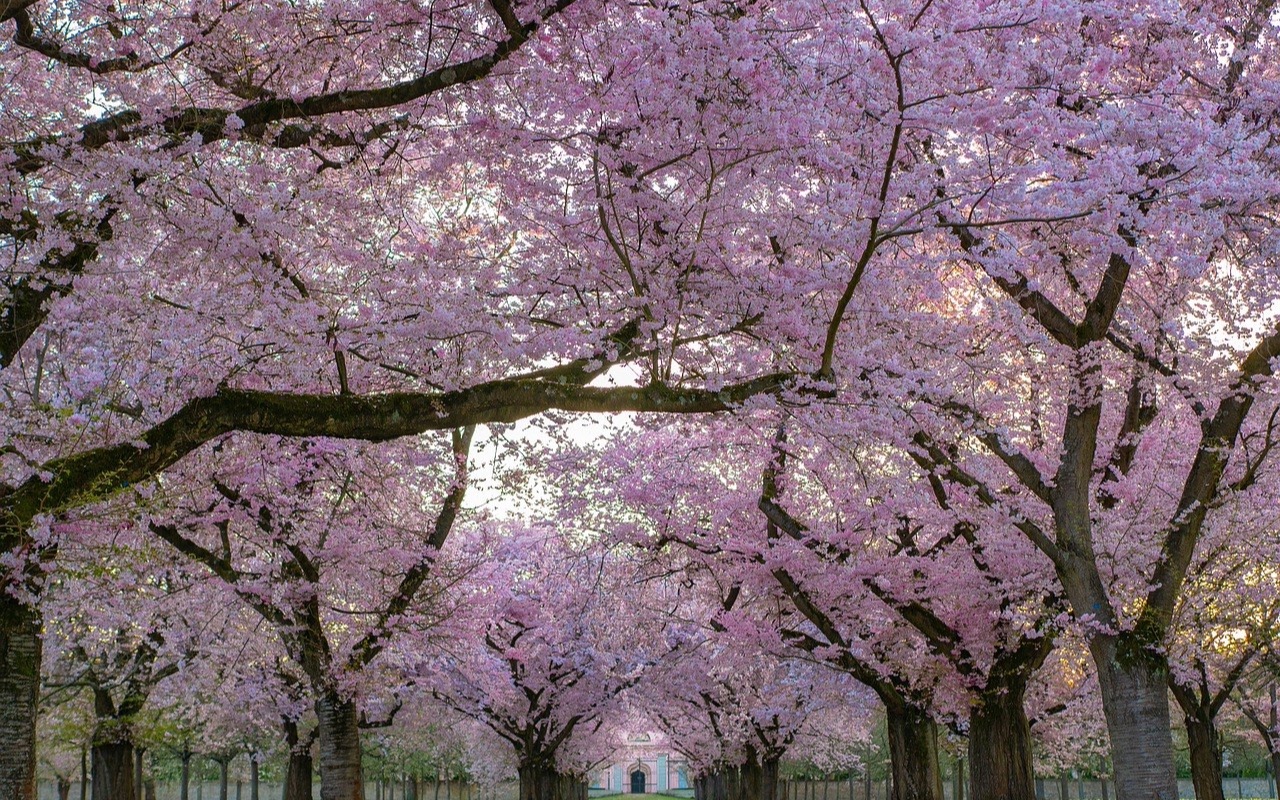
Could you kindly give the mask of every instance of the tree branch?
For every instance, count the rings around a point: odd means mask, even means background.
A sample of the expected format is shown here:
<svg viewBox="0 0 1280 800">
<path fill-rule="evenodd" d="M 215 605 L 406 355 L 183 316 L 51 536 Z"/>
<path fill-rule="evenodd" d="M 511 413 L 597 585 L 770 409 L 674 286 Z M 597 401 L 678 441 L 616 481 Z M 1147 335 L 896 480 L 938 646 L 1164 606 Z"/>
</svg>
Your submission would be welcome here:
<svg viewBox="0 0 1280 800">
<path fill-rule="evenodd" d="M 318 436 L 373 441 L 384 441 L 425 432 L 498 422 L 512 422 L 552 409 L 584 413 L 641 412 L 689 414 L 732 410 L 756 395 L 781 393 L 793 384 L 793 374 L 774 373 L 711 390 L 678 388 L 656 383 L 641 387 L 588 387 L 517 377 L 491 381 L 453 392 L 410 392 L 367 395 L 309 395 L 223 388 L 211 396 L 193 399 L 168 418 L 138 436 L 131 442 L 93 449 L 45 463 L 37 474 L 15 488 L 0 488 L 0 543 L 7 549 L 18 543 L 31 520 L 40 513 L 49 513 L 104 498 L 131 485 L 148 480 L 210 439 L 235 431 L 298 437 Z"/>
</svg>

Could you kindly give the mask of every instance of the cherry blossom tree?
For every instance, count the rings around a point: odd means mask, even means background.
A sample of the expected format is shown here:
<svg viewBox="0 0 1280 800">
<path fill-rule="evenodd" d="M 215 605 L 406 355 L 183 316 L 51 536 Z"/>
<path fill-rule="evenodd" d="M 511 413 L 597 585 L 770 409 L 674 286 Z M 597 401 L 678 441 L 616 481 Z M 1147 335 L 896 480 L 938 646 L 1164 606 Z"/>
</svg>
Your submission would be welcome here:
<svg viewBox="0 0 1280 800">
<path fill-rule="evenodd" d="M 452 480 L 437 493 L 444 495 L 432 520 L 416 513 L 430 487 L 417 480 L 436 466 L 429 457 L 409 455 L 404 461 L 391 460 L 400 475 L 387 479 L 387 467 L 374 468 L 359 447 L 304 443 L 299 451 L 246 444 L 238 460 L 223 458 L 224 470 L 235 463 L 238 469 L 214 475 L 210 489 L 177 498 L 173 512 L 159 506 L 149 516 L 150 531 L 193 560 L 274 628 L 316 713 L 322 795 L 326 798 L 359 797 L 362 791 L 360 727 L 383 722 L 399 708 L 399 703 L 378 714 L 361 695 L 377 694 L 377 684 L 364 688 L 364 673 L 379 671 L 378 659 L 398 634 L 424 635 L 442 612 L 425 598 L 439 593 L 441 552 L 460 513 L 467 486 L 467 462 L 473 430 L 454 431 L 444 462 L 451 463 Z"/>
<path fill-rule="evenodd" d="M 866 435 L 883 484 L 847 480 L 833 503 L 791 489 L 766 440 L 689 431 L 754 473 L 725 495 L 705 493 L 662 524 L 709 559 L 730 557 L 742 591 L 792 603 L 780 626 L 805 653 L 831 661 L 881 693 L 903 752 L 900 792 L 936 796 L 936 718 L 953 718 L 997 671 L 976 642 L 1029 645 L 1014 673 L 1035 666 L 1040 607 L 983 641 L 947 595 L 996 578 L 986 611 L 1031 595 L 991 558 L 999 541 L 1037 571 L 1047 562 L 1090 647 L 1109 727 L 1119 800 L 1175 796 L 1168 690 L 1177 618 L 1196 556 L 1236 503 L 1265 508 L 1275 437 L 1277 117 L 1276 28 L 1273 0 L 1048 4 L 979 0 L 605 2 L 572 0 L 287 4 L 192 1 L 138 5 L 0 0 L 0 69 L 8 86 L 0 117 L 0 239 L 4 260 L 0 310 L 0 740 L 0 799 L 32 797 L 44 580 L 58 554 L 57 527 L 86 508 L 111 508 L 203 562 L 237 596 L 318 640 L 313 554 L 289 536 L 324 530 L 317 516 L 342 490 L 276 497 L 313 450 L 342 451 L 338 438 L 385 442 L 540 416 L 551 427 L 578 413 L 716 414 L 771 429 L 781 406 L 818 405 L 812 436 Z M 388 659 L 379 625 L 367 649 L 350 642 L 293 652 L 311 692 L 350 723 L 355 685 L 334 683 L 357 651 Z M 840 574 L 852 531 L 878 544 L 848 596 L 818 584 Z M 260 482 L 243 453 L 267 440 L 281 451 Z M 651 488 L 670 504 L 687 465 L 669 462 Z M 350 550 L 369 555 L 378 535 L 352 512 Z M 921 603 L 913 570 L 957 579 Z M 890 552 L 898 525 L 915 537 L 919 550 Z M 337 783 L 358 788 L 358 762 Z"/>
<path fill-rule="evenodd" d="M 988 454 L 995 464 L 961 453 L 958 480 L 975 481 L 996 498 L 1013 482 L 1025 534 L 1051 560 L 1076 617 L 1092 626 L 1090 642 L 1106 710 L 1120 799 L 1176 796 L 1163 647 L 1204 527 L 1224 499 L 1251 486 L 1269 455 L 1272 359 L 1280 352 L 1271 304 L 1258 282 L 1275 270 L 1273 220 L 1268 211 L 1277 176 L 1269 136 L 1274 116 L 1254 104 L 1274 94 L 1272 6 L 1263 4 L 1170 7 L 1145 14 L 1096 15 L 1079 7 L 1036 18 L 1022 35 L 1058 41 L 1053 57 L 1025 50 L 1023 90 L 1009 87 L 1010 111 L 983 140 L 937 141 L 941 220 L 951 234 L 956 261 L 973 269 L 971 288 L 994 339 L 971 327 L 966 355 L 950 361 L 952 384 L 942 390 L 934 375 L 921 384 L 921 394 L 953 425 L 944 437 Z M 1129 559 L 1112 560 L 1115 544 L 1130 530 L 1142 530 L 1144 548 Z M 963 373 L 987 380 L 959 384 Z"/>
<path fill-rule="evenodd" d="M 3 114 L 5 192 L 0 228 L 6 250 L 0 358 L 6 400 L 2 547 L 12 568 L 51 554 L 37 534 L 42 519 L 150 479 L 194 450 L 230 432 L 384 439 L 526 417 L 544 410 L 706 412 L 732 408 L 753 395 L 780 390 L 787 377 L 709 348 L 756 318 L 750 298 L 708 309 L 701 326 L 666 342 L 665 359 L 692 348 L 707 365 L 689 373 L 654 374 L 647 386 L 584 386 L 615 362 L 653 351 L 641 338 L 635 288 L 599 278 L 630 265 L 633 280 L 643 284 L 632 242 L 611 248 L 617 225 L 593 213 L 618 197 L 601 170 L 631 171 L 656 186 L 669 153 L 648 153 L 650 163 L 601 165 L 600 147 L 623 147 L 610 124 L 647 116 L 630 87 L 653 78 L 641 53 L 613 46 L 642 28 L 656 41 L 696 31 L 701 9 L 611 6 L 568 0 L 517 5 L 495 1 L 371 10 L 354 3 L 323 9 L 194 3 L 162 9 L 64 8 L 50 1 L 0 5 L 0 22 L 12 31 L 1 56 L 11 92 Z M 32 741 L 39 619 L 6 589 L 2 733 L 10 741 Z M 679 92 L 702 84 L 704 127 L 673 116 L 651 132 L 663 144 L 712 154 L 746 90 L 723 91 L 741 76 L 689 69 L 685 56 Z M 680 235 L 726 267 L 775 263 L 766 229 L 731 243 L 727 223 L 715 239 Z M 535 108 L 575 128 L 568 138 L 528 136 L 494 123 Z M 2 792 L 15 797 L 29 793 L 33 754 L 28 745 L 3 763 Z M 620 69 L 564 70 L 592 32 L 591 51 L 629 58 Z M 717 195 L 736 156 L 726 148 L 696 193 Z M 566 220 L 543 217 L 568 189 L 574 198 Z M 501 174 L 532 148 L 534 175 Z M 728 6 L 714 14 L 722 27 L 743 19 Z M 523 177 L 540 185 L 524 206 Z M 798 161 L 775 158 L 772 167 L 797 169 Z M 711 219 L 706 201 L 690 218 Z M 777 141 L 753 147 L 780 154 Z M 601 183 L 576 181 L 596 170 Z M 765 107 L 762 119 L 784 119 Z"/>
<path fill-rule="evenodd" d="M 233 620 L 226 614 L 210 613 L 209 596 L 192 576 L 133 521 L 116 515 L 87 513 L 70 517 L 57 526 L 58 559 L 46 578 L 41 603 L 47 614 L 45 684 L 56 697 L 85 693 L 95 714 L 89 749 L 94 799 L 134 796 L 150 729 L 161 714 L 152 696 L 165 693 L 162 684 L 187 669 L 219 640 Z"/>
<path fill-rule="evenodd" d="M 1280 607 L 1270 566 L 1276 542 L 1275 532 L 1265 516 L 1254 517 L 1255 504 L 1235 501 L 1236 508 L 1223 514 L 1206 533 L 1204 547 L 1190 566 L 1186 588 L 1173 620 L 1173 630 L 1168 649 L 1170 690 L 1184 717 L 1196 796 L 1220 800 L 1225 795 L 1222 786 L 1223 758 L 1220 714 L 1236 711 L 1229 698 L 1264 664 L 1267 652 L 1272 649 L 1280 622 Z M 1237 526 L 1251 526 L 1256 532 L 1246 540 L 1233 534 Z"/>
<path fill-rule="evenodd" d="M 587 770 L 605 755 L 597 735 L 609 714 L 622 712 L 623 693 L 638 682 L 659 656 L 665 633 L 660 622 L 646 631 L 642 604 L 637 602 L 631 570 L 603 547 L 566 542 L 557 531 L 533 528 L 513 531 L 491 545 L 490 566 L 475 573 L 462 605 L 476 629 L 412 668 L 418 682 L 440 701 L 487 726 L 515 751 L 523 800 L 573 800 L 585 795 Z"/>
</svg>

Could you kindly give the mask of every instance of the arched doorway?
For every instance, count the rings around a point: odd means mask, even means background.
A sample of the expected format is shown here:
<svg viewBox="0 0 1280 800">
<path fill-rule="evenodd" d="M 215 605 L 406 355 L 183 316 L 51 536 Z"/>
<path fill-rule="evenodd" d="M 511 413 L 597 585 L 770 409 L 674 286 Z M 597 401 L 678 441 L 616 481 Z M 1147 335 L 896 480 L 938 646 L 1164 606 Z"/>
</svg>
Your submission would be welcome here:
<svg viewBox="0 0 1280 800">
<path fill-rule="evenodd" d="M 642 794 L 646 792 L 646 776 L 644 772 L 639 770 L 631 771 L 630 780 L 630 788 L 632 794 Z"/>
</svg>

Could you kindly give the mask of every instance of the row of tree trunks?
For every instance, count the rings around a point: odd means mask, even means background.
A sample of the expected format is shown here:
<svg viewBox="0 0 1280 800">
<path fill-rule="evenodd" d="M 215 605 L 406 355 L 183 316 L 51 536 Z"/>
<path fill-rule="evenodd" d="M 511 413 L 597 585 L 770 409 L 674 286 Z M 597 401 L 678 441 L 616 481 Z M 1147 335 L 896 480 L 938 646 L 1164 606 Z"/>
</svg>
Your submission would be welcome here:
<svg viewBox="0 0 1280 800">
<path fill-rule="evenodd" d="M 581 777 L 560 773 L 553 767 L 541 764 L 531 765 L 526 764 L 519 767 L 519 800 L 587 800 L 587 784 Z"/>
<path fill-rule="evenodd" d="M 715 770 L 696 777 L 693 781 L 695 800 L 781 800 L 778 759 L 752 759 L 745 763 L 737 765 L 725 765 Z"/>
</svg>

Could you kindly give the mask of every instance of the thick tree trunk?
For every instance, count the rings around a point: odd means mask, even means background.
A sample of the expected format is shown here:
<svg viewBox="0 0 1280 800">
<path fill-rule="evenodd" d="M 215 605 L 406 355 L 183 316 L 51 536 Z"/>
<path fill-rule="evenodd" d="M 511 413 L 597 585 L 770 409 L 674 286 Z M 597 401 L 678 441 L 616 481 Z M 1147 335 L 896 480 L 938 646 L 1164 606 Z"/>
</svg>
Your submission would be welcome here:
<svg viewBox="0 0 1280 800">
<path fill-rule="evenodd" d="M 312 783 L 313 761 L 309 749 L 300 751 L 292 742 L 286 767 L 285 778 L 283 790 L 283 800 L 312 800 Z"/>
<path fill-rule="evenodd" d="M 909 704 L 887 704 L 887 728 L 890 753 L 893 800 L 943 800 L 942 779 L 938 756 L 936 723 L 927 713 Z"/>
<path fill-rule="evenodd" d="M 181 754 L 180 798 L 180 800 L 189 800 L 190 792 L 190 765 L 192 754 L 189 750 L 184 749 Z"/>
<path fill-rule="evenodd" d="M 1188 739 L 1192 779 L 1196 800 L 1225 800 L 1222 783 L 1222 755 L 1221 740 L 1214 721 L 1207 709 L 1199 708 L 1195 714 L 1187 714 L 1184 718 Z"/>
<path fill-rule="evenodd" d="M 700 790 L 707 800 L 781 800 L 779 777 L 779 760 L 775 758 L 757 759 L 754 754 L 746 764 L 727 766 L 701 777 L 695 781 L 695 796 Z"/>
<path fill-rule="evenodd" d="M 519 769 L 519 800 L 586 800 L 586 782 L 579 778 L 560 773 L 551 768 L 540 765 L 522 765 Z"/>
<path fill-rule="evenodd" d="M 1025 687 L 1017 682 L 1009 686 L 992 688 L 981 696 L 970 712 L 968 754 L 972 797 L 983 800 L 1034 800 L 1036 795 L 1030 724 L 1024 709 Z M 963 787 L 962 759 L 957 763 L 958 787 Z M 957 798 L 962 798 L 962 788 L 957 791 Z"/>
<path fill-rule="evenodd" d="M 93 745 L 91 753 L 93 778 L 92 783 L 92 800 L 136 800 L 137 788 L 134 783 L 134 751 L 132 743 L 128 741 L 115 741 Z"/>
<path fill-rule="evenodd" d="M 10 596 L 0 584 L 0 800 L 36 800 L 35 767 L 35 731 L 38 702 L 42 651 L 41 622 L 37 612 Z"/>
<path fill-rule="evenodd" d="M 71 787 L 71 780 L 60 777 L 57 780 L 57 791 L 59 800 L 69 800 Z"/>
<path fill-rule="evenodd" d="M 1103 705 L 1111 745 L 1116 800 L 1177 800 L 1178 794 L 1169 709 L 1166 669 L 1155 661 L 1132 633 L 1125 637 L 1097 636 L 1090 642 L 1090 649 L 1098 671 Z"/>
<path fill-rule="evenodd" d="M 723 788 L 723 777 L 721 773 L 716 772 L 699 776 L 695 783 L 695 790 L 696 800 L 725 800 L 725 794 Z"/>
<path fill-rule="evenodd" d="M 260 800 L 259 792 L 260 786 L 260 767 L 255 753 L 255 755 L 250 762 L 250 800 Z"/>
<path fill-rule="evenodd" d="M 776 758 L 763 758 L 756 769 L 758 773 L 756 796 L 760 800 L 781 800 L 779 789 L 779 768 L 780 760 Z"/>
<path fill-rule="evenodd" d="M 358 711 L 354 702 L 327 695 L 317 700 L 315 706 L 318 720 L 319 740 L 319 763 L 322 800 L 364 800 Z"/>
</svg>

